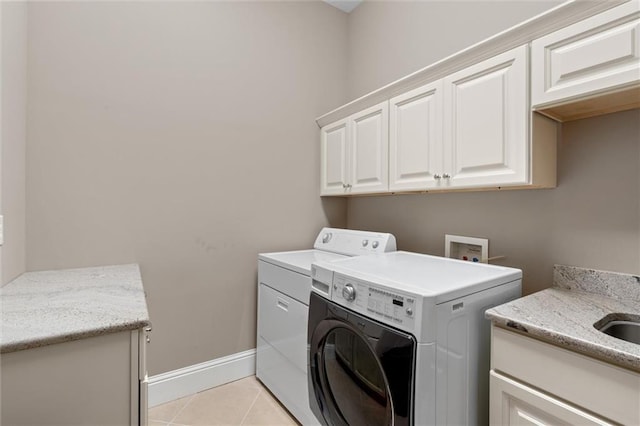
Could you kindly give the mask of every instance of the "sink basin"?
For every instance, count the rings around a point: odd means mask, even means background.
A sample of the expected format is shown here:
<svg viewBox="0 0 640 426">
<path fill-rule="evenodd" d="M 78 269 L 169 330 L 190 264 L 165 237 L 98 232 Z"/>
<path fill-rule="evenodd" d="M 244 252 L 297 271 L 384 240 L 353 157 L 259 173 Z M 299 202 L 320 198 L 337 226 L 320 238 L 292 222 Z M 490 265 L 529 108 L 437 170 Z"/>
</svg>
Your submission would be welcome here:
<svg viewBox="0 0 640 426">
<path fill-rule="evenodd" d="M 631 343 L 640 344 L 640 322 L 632 320 L 622 319 L 614 319 L 608 316 L 594 325 L 598 330 L 611 336 Z"/>
</svg>

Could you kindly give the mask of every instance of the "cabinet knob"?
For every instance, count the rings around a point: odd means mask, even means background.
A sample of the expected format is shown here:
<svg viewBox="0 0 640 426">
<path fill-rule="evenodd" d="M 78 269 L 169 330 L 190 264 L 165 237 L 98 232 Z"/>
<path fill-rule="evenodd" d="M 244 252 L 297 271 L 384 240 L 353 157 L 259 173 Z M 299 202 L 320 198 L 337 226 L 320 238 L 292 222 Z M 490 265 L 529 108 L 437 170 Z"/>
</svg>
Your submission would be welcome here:
<svg viewBox="0 0 640 426">
<path fill-rule="evenodd" d="M 434 179 L 438 180 L 441 179 L 442 176 L 439 174 L 434 174 Z"/>
<path fill-rule="evenodd" d="M 442 176 L 443 178 L 448 179 L 452 176 L 451 175 L 447 173 L 444 173 Z"/>
</svg>

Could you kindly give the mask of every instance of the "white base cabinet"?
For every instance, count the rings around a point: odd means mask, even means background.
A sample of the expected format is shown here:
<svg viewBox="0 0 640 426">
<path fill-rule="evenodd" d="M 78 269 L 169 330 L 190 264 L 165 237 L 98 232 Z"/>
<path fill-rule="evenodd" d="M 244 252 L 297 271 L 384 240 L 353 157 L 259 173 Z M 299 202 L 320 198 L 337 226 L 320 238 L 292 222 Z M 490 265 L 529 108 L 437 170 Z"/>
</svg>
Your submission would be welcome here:
<svg viewBox="0 0 640 426">
<path fill-rule="evenodd" d="M 147 425 L 147 419 L 145 342 L 146 336 L 144 329 L 121 332 L 2 354 L 0 371 L 1 397 L 0 424 L 7 425 Z"/>
<path fill-rule="evenodd" d="M 640 374 L 623 368 L 494 326 L 492 332 L 490 387 L 490 424 L 495 425 L 606 425 L 615 424 L 640 425 Z"/>
</svg>

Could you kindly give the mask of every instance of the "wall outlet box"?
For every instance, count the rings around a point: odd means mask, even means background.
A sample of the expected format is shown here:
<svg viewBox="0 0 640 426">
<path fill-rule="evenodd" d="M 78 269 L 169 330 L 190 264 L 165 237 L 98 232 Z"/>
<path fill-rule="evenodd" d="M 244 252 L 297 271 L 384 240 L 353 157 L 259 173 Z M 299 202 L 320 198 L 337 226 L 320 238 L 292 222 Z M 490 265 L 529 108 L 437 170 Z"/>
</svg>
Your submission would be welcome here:
<svg viewBox="0 0 640 426">
<path fill-rule="evenodd" d="M 488 263 L 488 239 L 445 234 L 445 257 L 474 262 L 484 263 Z"/>
</svg>

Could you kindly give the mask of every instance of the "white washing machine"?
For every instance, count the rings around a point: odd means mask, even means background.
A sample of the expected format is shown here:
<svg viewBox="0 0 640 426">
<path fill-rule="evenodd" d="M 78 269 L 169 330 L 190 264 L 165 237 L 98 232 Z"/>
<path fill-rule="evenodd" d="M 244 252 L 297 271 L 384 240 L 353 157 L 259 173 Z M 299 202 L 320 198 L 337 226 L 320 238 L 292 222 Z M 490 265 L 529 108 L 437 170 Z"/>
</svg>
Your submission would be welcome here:
<svg viewBox="0 0 640 426">
<path fill-rule="evenodd" d="M 488 423 L 488 385 L 490 342 L 490 326 L 483 313 L 486 309 L 520 297 L 522 272 L 516 269 L 399 251 L 380 255 L 338 260 L 330 263 L 319 262 L 312 265 L 312 293 L 310 298 L 308 331 L 309 357 L 308 391 L 311 408 L 320 424 L 335 425 L 399 426 L 404 425 L 476 425 Z"/>
<path fill-rule="evenodd" d="M 392 234 L 331 228 L 323 228 L 314 242 L 314 249 L 260 254 L 258 262 L 258 309 L 257 332 L 256 376 L 302 424 L 318 424 L 309 407 L 307 387 L 307 318 L 311 284 L 310 271 L 312 262 L 320 261 L 325 262 L 357 256 L 396 251 L 396 239 Z"/>
</svg>

